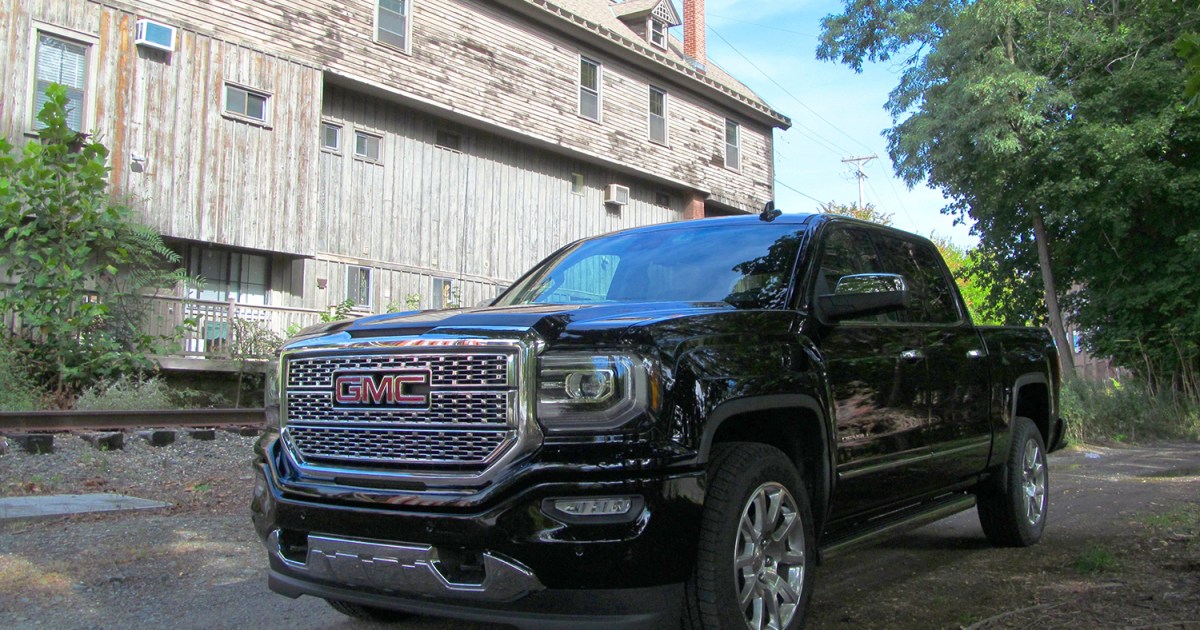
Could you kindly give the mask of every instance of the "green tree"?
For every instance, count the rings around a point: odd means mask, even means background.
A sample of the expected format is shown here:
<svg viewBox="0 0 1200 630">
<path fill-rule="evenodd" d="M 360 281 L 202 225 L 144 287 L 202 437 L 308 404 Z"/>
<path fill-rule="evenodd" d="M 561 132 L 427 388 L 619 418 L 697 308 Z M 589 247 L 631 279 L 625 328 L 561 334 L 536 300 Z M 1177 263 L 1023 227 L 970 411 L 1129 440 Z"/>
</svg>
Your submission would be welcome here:
<svg viewBox="0 0 1200 630">
<path fill-rule="evenodd" d="M 992 280 L 989 291 L 1007 293 L 1013 316 L 1022 316 L 1029 299 L 1031 272 L 1039 278 L 1045 318 L 1053 329 L 1067 368 L 1070 364 L 1063 312 L 1087 330 L 1090 347 L 1127 364 L 1140 357 L 1136 341 L 1156 358 L 1158 376 L 1194 373 L 1197 355 L 1177 351 L 1163 331 L 1179 327 L 1174 337 L 1200 338 L 1194 308 L 1185 311 L 1179 303 L 1200 301 L 1200 284 L 1181 269 L 1196 269 L 1200 222 L 1200 152 L 1196 115 L 1182 108 L 1185 72 L 1172 44 L 1200 20 L 1193 4 L 1159 0 L 979 0 L 967 3 L 942 0 L 846 0 L 844 13 L 826 18 L 818 56 L 861 68 L 864 62 L 900 56 L 904 71 L 887 104 L 895 125 L 888 131 L 889 151 L 899 173 L 911 185 L 925 180 L 952 200 L 946 211 L 972 221 L 981 238 L 978 268 Z"/>
<path fill-rule="evenodd" d="M 99 378 L 150 366 L 143 354 L 152 340 L 141 333 L 138 302 L 147 286 L 184 279 L 181 273 L 170 270 L 179 260 L 152 230 L 134 223 L 129 207 L 115 201 L 108 193 L 107 148 L 68 128 L 66 88 L 53 84 L 47 91 L 49 99 L 37 117 L 43 125 L 36 140 L 29 141 L 18 154 L 7 140 L 0 139 L 0 266 L 9 284 L 0 295 L 0 305 L 6 313 L 15 314 L 19 326 L 8 332 L 36 380 L 63 405 L 76 393 Z"/>
<path fill-rule="evenodd" d="M 1176 44 L 1176 49 L 1179 54 L 1187 63 L 1189 75 L 1185 87 L 1185 95 L 1189 100 L 1189 106 L 1193 108 L 1200 107 L 1200 33 L 1190 33 L 1180 37 Z"/>
<path fill-rule="evenodd" d="M 872 204 L 868 203 L 863 206 L 855 204 L 848 205 L 840 204 L 830 201 L 819 206 L 818 211 L 823 214 L 832 214 L 846 216 L 882 225 L 889 226 L 893 225 L 893 214 L 884 212 L 878 209 Z"/>
</svg>

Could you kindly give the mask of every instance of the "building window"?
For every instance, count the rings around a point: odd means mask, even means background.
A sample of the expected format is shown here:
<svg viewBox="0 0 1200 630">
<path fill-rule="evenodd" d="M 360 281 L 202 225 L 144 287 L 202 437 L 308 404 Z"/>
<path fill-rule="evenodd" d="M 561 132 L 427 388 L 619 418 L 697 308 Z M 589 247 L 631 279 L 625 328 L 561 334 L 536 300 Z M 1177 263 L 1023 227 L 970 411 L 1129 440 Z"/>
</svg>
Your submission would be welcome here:
<svg viewBox="0 0 1200 630">
<path fill-rule="evenodd" d="M 85 125 L 84 115 L 86 103 L 87 72 L 89 45 L 53 36 L 39 31 L 37 35 L 33 105 L 31 114 L 33 129 L 42 129 L 45 125 L 36 117 L 47 101 L 46 89 L 53 83 L 62 84 L 67 90 L 67 125 L 72 131 L 83 132 Z"/>
<path fill-rule="evenodd" d="M 376 37 L 378 41 L 392 45 L 406 51 L 408 50 L 409 19 L 409 0 L 379 0 L 378 4 Z"/>
<path fill-rule="evenodd" d="M 437 309 L 450 308 L 461 308 L 460 298 L 461 299 L 459 287 L 455 285 L 453 280 L 441 278 L 433 278 L 433 308 Z"/>
<path fill-rule="evenodd" d="M 655 191 L 655 205 L 662 207 L 671 207 L 671 199 L 670 194 L 662 191 Z"/>
<path fill-rule="evenodd" d="M 585 179 L 582 173 L 575 172 L 571 174 L 571 193 L 579 195 L 583 195 L 585 191 Z"/>
<path fill-rule="evenodd" d="M 600 105 L 601 65 L 586 58 L 580 57 L 579 93 L 579 115 L 592 120 L 600 121 Z"/>
<path fill-rule="evenodd" d="M 739 124 L 726 118 L 725 129 L 725 167 L 732 169 L 740 169 L 740 128 Z"/>
<path fill-rule="evenodd" d="M 667 26 L 666 22 L 655 17 L 650 17 L 650 42 L 655 46 L 665 49 L 667 48 Z"/>
<path fill-rule="evenodd" d="M 341 148 L 342 126 L 337 124 L 329 122 L 322 122 L 321 129 L 321 147 L 325 150 L 335 152 L 340 152 Z"/>
<path fill-rule="evenodd" d="M 654 87 L 649 87 L 649 137 L 651 141 L 661 144 L 667 144 L 667 95 L 665 91 Z"/>
<path fill-rule="evenodd" d="M 270 257 L 218 248 L 192 245 L 187 248 L 186 261 L 189 274 L 203 279 L 201 286 L 189 286 L 189 298 L 204 301 L 224 302 L 233 301 L 241 304 L 265 305 L 269 302 Z"/>
<path fill-rule="evenodd" d="M 268 120 L 268 105 L 269 95 L 236 85 L 225 83 L 225 101 L 224 110 L 226 114 L 251 121 L 265 124 Z"/>
<path fill-rule="evenodd" d="M 381 136 L 375 135 L 360 131 L 355 131 L 355 156 L 357 157 L 376 162 L 381 161 Z"/>
<path fill-rule="evenodd" d="M 372 302 L 372 270 L 368 267 L 351 265 L 347 267 L 345 299 L 353 304 L 355 308 L 370 309 Z"/>
<path fill-rule="evenodd" d="M 438 130 L 436 136 L 436 146 L 454 151 L 461 151 L 461 137 L 459 134 L 444 130 Z"/>
</svg>

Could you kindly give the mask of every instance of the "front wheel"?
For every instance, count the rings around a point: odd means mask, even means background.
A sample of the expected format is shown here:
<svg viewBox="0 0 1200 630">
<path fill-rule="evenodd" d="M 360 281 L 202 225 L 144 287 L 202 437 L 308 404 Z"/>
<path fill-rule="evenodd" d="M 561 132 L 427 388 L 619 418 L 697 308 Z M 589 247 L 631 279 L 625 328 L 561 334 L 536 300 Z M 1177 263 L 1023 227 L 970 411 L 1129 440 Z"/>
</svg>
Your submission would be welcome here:
<svg viewBox="0 0 1200 630">
<path fill-rule="evenodd" d="M 1023 417 L 1016 417 L 1014 421 L 1011 447 L 1001 478 L 992 480 L 979 489 L 977 509 L 981 525 L 989 542 L 998 547 L 1023 547 L 1033 545 L 1039 541 L 1046 524 L 1049 491 L 1046 451 L 1042 436 L 1032 421 Z"/>
<path fill-rule="evenodd" d="M 700 542 L 694 574 L 688 585 L 684 627 L 695 629 L 795 629 L 803 626 L 812 591 L 814 559 L 813 524 L 807 494 L 795 467 L 780 450 L 767 445 L 752 443 L 729 443 L 715 446 L 710 462 Z"/>
</svg>

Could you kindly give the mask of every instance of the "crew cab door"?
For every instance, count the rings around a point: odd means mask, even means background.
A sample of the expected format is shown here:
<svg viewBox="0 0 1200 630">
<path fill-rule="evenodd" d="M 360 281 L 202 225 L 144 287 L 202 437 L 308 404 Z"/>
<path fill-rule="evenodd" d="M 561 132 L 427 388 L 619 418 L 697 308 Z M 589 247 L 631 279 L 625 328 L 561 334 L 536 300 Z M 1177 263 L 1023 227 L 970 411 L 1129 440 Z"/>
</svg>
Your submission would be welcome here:
<svg viewBox="0 0 1200 630">
<path fill-rule="evenodd" d="M 901 316 L 921 335 L 920 354 L 926 369 L 925 406 L 928 418 L 922 430 L 922 441 L 930 447 L 933 458 L 926 470 L 925 484 L 933 488 L 946 488 L 979 472 L 986 466 L 991 444 L 991 427 L 989 411 L 989 372 L 985 346 L 979 333 L 971 323 L 952 278 L 936 248 L 927 241 L 887 232 L 873 233 L 877 250 L 885 267 L 903 275 L 908 281 L 911 299 L 910 308 Z"/>
<path fill-rule="evenodd" d="M 928 465 L 932 452 L 926 431 L 929 417 L 925 389 L 928 378 L 922 347 L 924 331 L 907 322 L 905 317 L 892 313 L 846 320 L 820 325 L 815 339 L 825 363 L 836 415 L 837 481 L 831 516 L 833 520 L 875 510 L 920 494 L 928 485 Z M 841 278 L 864 273 L 894 273 L 878 258 L 870 230 L 834 224 L 826 228 L 812 284 L 812 304 L 818 296 L 832 294 Z"/>
</svg>

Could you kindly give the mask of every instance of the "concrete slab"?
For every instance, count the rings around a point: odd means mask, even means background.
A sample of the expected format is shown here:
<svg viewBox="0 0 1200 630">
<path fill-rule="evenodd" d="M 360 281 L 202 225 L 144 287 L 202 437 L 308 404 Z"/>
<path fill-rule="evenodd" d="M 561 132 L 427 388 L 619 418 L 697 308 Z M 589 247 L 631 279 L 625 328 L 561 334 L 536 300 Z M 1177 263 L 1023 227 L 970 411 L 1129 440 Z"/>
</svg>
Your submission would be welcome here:
<svg viewBox="0 0 1200 630">
<path fill-rule="evenodd" d="M 83 513 L 140 510 L 170 507 L 168 503 L 115 494 L 73 494 L 71 495 L 52 495 L 0 498 L 0 521 L 15 520 L 34 520 Z"/>
</svg>

